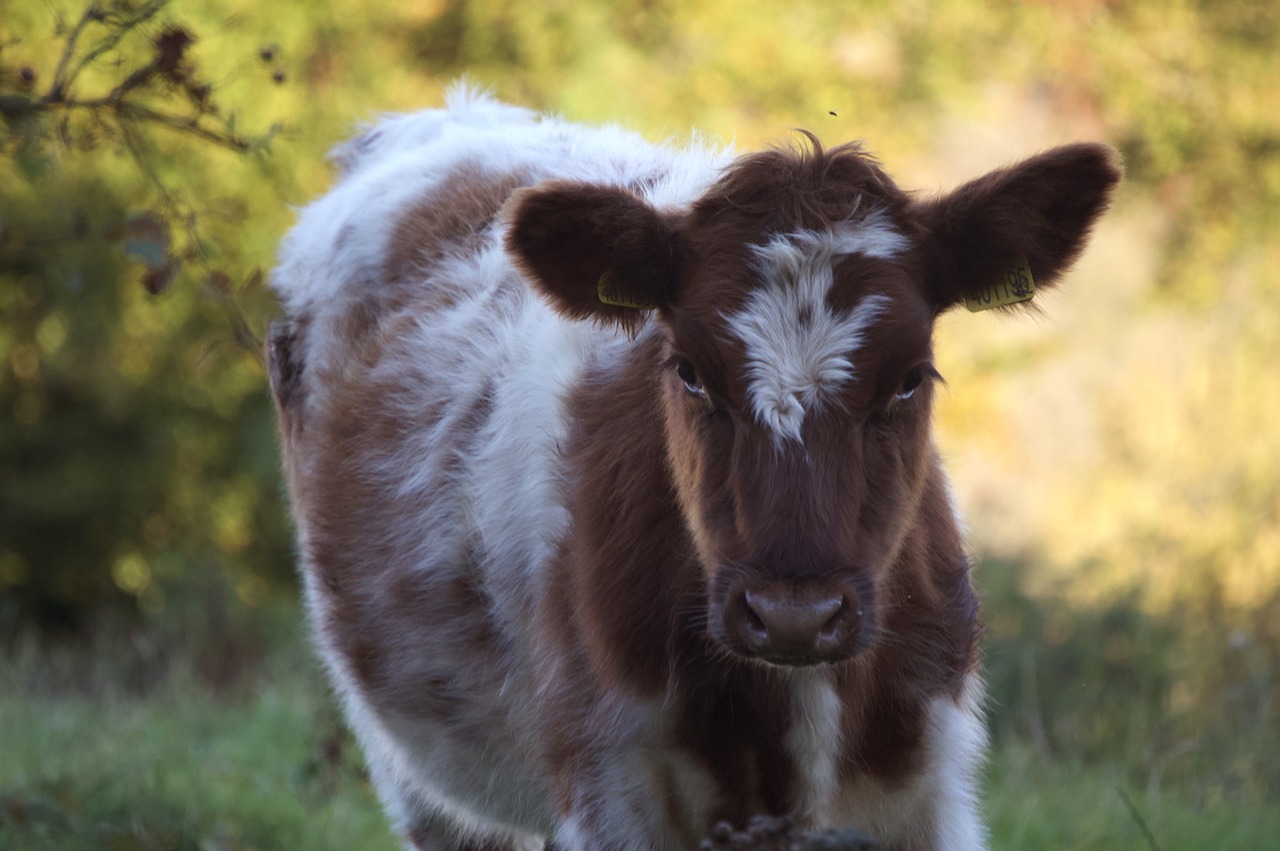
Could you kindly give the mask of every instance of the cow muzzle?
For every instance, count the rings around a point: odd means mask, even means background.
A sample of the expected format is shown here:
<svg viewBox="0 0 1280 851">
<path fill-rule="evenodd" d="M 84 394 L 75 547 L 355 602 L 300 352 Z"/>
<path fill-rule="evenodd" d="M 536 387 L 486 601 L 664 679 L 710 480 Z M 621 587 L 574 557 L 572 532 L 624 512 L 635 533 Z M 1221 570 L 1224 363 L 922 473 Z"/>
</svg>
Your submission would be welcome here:
<svg viewBox="0 0 1280 851">
<path fill-rule="evenodd" d="M 871 617 L 853 585 L 845 581 L 811 581 L 793 582 L 772 580 L 740 583 L 729 590 L 724 602 L 722 639 L 735 653 L 778 665 L 799 666 L 838 662 L 851 657 L 866 646 Z"/>
</svg>

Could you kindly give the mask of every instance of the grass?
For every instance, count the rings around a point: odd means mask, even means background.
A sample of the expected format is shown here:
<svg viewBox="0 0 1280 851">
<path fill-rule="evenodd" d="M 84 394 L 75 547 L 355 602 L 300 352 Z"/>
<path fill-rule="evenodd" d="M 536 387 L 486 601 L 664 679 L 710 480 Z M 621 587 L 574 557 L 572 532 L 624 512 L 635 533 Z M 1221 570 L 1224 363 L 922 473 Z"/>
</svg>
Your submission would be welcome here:
<svg viewBox="0 0 1280 851">
<path fill-rule="evenodd" d="M 94 690 L 86 695 L 30 688 L 31 658 L 6 667 L 5 686 L 27 675 L 26 695 L 4 687 L 0 697 L 0 848 L 69 851 L 83 849 L 237 851 L 241 849 L 387 849 L 398 849 L 360 766 L 359 757 L 342 727 L 317 667 L 297 645 L 273 648 L 266 662 L 231 690 L 212 690 L 182 668 L 171 670 L 143 696 Z"/>
<path fill-rule="evenodd" d="M 37 652 L 13 653 L 0 673 L 0 849 L 70 851 L 82 849 L 236 851 L 240 849 L 398 849 L 315 664 L 292 628 L 265 643 L 262 654 L 213 689 L 190 665 L 168 658 L 163 672 L 140 689 L 120 690 L 109 673 L 124 648 L 99 648 L 90 662 L 98 673 L 77 684 L 58 660 Z M 1154 847 L 1144 835 L 1144 825 L 1161 851 L 1271 848 L 1280 832 L 1280 809 L 1267 804 L 1274 796 L 1233 794 L 1180 778 L 1177 784 L 1152 785 L 1122 754 L 1089 760 L 1052 757 L 1015 736 L 1002 736 L 989 761 L 985 809 L 996 849 L 1139 849 Z"/>
<path fill-rule="evenodd" d="M 1249 803 L 1223 795 L 1204 796 L 1193 783 L 1153 791 L 1136 782 L 1132 770 L 1119 762 L 1096 761 L 1088 765 L 1068 759 L 1049 759 L 1021 741 L 998 743 L 987 766 L 986 812 L 995 848 L 1023 851 L 1097 851 L 1152 848 L 1151 840 L 1162 851 L 1253 851 L 1273 847 L 1280 832 L 1280 809 L 1259 802 Z M 1127 797 L 1135 812 L 1125 804 Z"/>
</svg>

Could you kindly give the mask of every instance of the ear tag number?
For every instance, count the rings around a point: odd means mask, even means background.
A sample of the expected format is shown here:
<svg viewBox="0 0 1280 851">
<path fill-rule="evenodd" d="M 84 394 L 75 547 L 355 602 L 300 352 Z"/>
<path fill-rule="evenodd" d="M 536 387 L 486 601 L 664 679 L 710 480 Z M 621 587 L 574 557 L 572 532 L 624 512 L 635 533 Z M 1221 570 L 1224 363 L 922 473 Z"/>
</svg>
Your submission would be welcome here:
<svg viewBox="0 0 1280 851">
<path fill-rule="evenodd" d="M 1008 270 L 999 280 L 976 295 L 965 299 L 966 306 L 970 312 L 978 312 L 1014 304 L 1029 300 L 1035 295 L 1035 284 L 1027 259 L 1023 257 L 1018 265 Z"/>
<path fill-rule="evenodd" d="M 608 271 L 599 276 L 597 287 L 598 300 L 603 304 L 627 308 L 644 310 L 658 308 L 657 304 L 642 302 L 618 293 L 614 287 L 614 278 Z"/>
</svg>

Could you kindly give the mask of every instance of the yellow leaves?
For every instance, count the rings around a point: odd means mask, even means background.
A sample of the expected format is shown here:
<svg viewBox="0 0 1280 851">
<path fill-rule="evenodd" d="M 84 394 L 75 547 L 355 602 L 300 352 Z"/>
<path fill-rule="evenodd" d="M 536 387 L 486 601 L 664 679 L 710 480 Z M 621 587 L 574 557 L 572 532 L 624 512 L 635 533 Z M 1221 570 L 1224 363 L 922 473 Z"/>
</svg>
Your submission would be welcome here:
<svg viewBox="0 0 1280 851">
<path fill-rule="evenodd" d="M 67 325 L 61 314 L 55 312 L 45 317 L 36 328 L 36 339 L 44 353 L 54 355 L 60 350 L 67 337 Z"/>
<path fill-rule="evenodd" d="M 903 60 L 901 43 L 884 29 L 870 27 L 847 31 L 837 36 L 832 47 L 832 56 L 836 68 L 851 76 L 876 81 L 895 83 L 901 78 Z"/>
<path fill-rule="evenodd" d="M 119 372 L 136 386 L 142 386 L 152 375 L 152 361 L 148 346 L 142 345 L 140 340 L 131 345 L 125 344 L 117 363 Z"/>
<path fill-rule="evenodd" d="M 242 475 L 232 482 L 213 502 L 211 508 L 212 532 L 215 543 L 225 553 L 232 555 L 240 554 L 249 546 L 252 529 L 252 513 L 257 495 L 254 483 Z"/>
<path fill-rule="evenodd" d="M 1243 546 L 1228 559 L 1222 574 L 1221 583 L 1226 600 L 1233 609 L 1250 610 L 1276 593 L 1280 586 L 1280 518 L 1272 516 L 1258 528 L 1243 530 Z"/>
<path fill-rule="evenodd" d="M 940 403 L 948 453 L 963 457 L 958 484 L 983 548 L 1037 564 L 1031 582 L 1072 603 L 1093 606 L 1135 588 L 1147 609 L 1175 615 L 1190 600 L 1211 593 L 1227 611 L 1248 613 L 1273 596 L 1280 583 L 1280 396 L 1263 391 L 1280 356 L 1280 324 L 1275 297 L 1263 297 L 1266 272 L 1260 264 L 1251 268 L 1250 305 L 1225 304 L 1186 316 L 1168 307 L 1131 313 L 1115 338 L 1086 337 L 1045 353 L 1019 376 L 989 376 L 971 386 L 943 361 L 957 398 L 974 390 L 978 398 L 954 412 L 946 395 Z M 1071 409 L 1057 410 L 1043 388 L 1069 387 Z M 1025 431 L 1008 430 L 1004 410 L 1026 417 Z M 989 404 L 993 413 L 990 426 L 983 428 L 981 409 Z M 1079 298 L 1104 310 L 1087 292 Z M 1099 364 L 1090 368 L 1089 357 L 1100 354 Z"/>
<path fill-rule="evenodd" d="M 152 574 L 149 566 L 144 558 L 136 552 L 129 552 L 118 557 L 111 566 L 111 577 L 119 589 L 134 596 L 139 596 L 148 589 L 152 581 Z"/>
<path fill-rule="evenodd" d="M 45 412 L 46 407 L 41 378 L 42 368 L 41 346 L 33 345 L 29 343 L 18 343 L 13 345 L 9 352 L 9 368 L 21 387 L 15 395 L 13 406 L 13 415 L 15 420 L 24 426 L 32 426 L 39 422 Z M 46 337 L 61 344 L 56 328 L 45 333 Z M 47 351 L 57 347 L 43 346 Z M 61 333 L 65 337 L 65 329 Z"/>
<path fill-rule="evenodd" d="M 1265 249 L 1233 256 L 1230 266 L 1207 270 L 1209 293 L 1194 309 L 1164 296 L 1157 286 L 1159 219 L 1129 203 L 1104 220 L 1080 266 L 1046 302 L 1047 321 L 1007 320 L 989 324 L 968 316 L 949 316 L 942 321 L 936 357 L 951 386 L 937 402 L 942 443 L 980 551 L 1026 563 L 1025 581 L 1035 596 L 1081 607 L 1100 607 L 1131 592 L 1144 609 L 1182 620 L 1196 601 L 1211 598 L 1219 606 L 1200 627 L 1223 629 L 1224 613 L 1248 623 L 1280 589 L 1280 394 L 1268 392 L 1280 354 L 1280 254 Z"/>
<path fill-rule="evenodd" d="M 397 5 L 402 10 L 406 21 L 418 23 L 430 21 L 438 18 L 445 13 L 449 6 L 449 0 L 412 0 Z"/>
<path fill-rule="evenodd" d="M 15 377 L 24 382 L 33 380 L 38 376 L 40 369 L 40 356 L 37 348 L 28 344 L 19 344 L 13 347 L 9 358 L 12 371 Z"/>
</svg>

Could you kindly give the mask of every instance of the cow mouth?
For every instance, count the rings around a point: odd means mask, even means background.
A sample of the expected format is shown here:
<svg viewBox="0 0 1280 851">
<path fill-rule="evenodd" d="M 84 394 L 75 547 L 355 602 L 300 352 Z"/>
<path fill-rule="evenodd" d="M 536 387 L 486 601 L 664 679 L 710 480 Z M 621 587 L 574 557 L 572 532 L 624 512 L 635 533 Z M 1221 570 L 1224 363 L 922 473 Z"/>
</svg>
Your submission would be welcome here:
<svg viewBox="0 0 1280 851">
<path fill-rule="evenodd" d="M 717 631 L 713 632 L 712 638 L 721 647 L 741 660 L 778 668 L 799 668 L 836 665 L 851 661 L 867 650 L 872 645 L 872 629 L 863 629 L 852 643 L 836 652 L 827 652 L 803 649 L 787 650 L 788 649 L 762 651 L 742 646 Z"/>
</svg>

